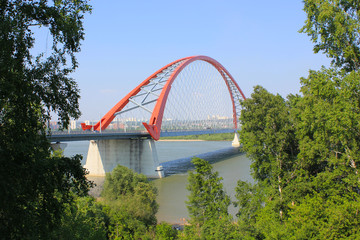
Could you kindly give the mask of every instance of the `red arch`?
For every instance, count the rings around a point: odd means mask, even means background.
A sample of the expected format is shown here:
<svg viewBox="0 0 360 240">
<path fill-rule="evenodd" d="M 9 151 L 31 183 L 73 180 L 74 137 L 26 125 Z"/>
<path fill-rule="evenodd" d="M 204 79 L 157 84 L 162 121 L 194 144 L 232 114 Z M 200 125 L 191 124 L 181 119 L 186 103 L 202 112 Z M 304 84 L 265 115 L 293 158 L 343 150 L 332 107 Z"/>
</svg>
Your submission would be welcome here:
<svg viewBox="0 0 360 240">
<path fill-rule="evenodd" d="M 145 85 L 149 84 L 150 80 L 160 73 L 165 69 L 176 63 L 180 62 L 180 61 L 188 59 L 189 57 L 181 59 L 180 59 L 173 62 L 165 66 L 157 71 L 151 75 L 128 94 L 122 99 L 107 113 L 103 116 L 99 122 L 94 125 L 87 125 L 84 123 L 81 124 L 83 130 L 90 130 L 90 129 L 98 131 L 100 130 L 100 124 L 101 126 L 101 130 L 102 130 L 106 129 L 108 125 L 112 122 L 115 117 L 115 113 L 120 111 L 128 104 L 129 100 L 130 97 L 134 96 L 141 91 L 141 87 L 145 86 Z"/>
<path fill-rule="evenodd" d="M 229 76 L 245 100 L 245 97 L 243 93 L 228 71 L 218 62 L 210 57 L 204 56 L 195 56 L 187 58 L 184 62 L 180 64 L 177 68 L 172 74 L 168 80 L 162 91 L 158 100 L 154 108 L 152 115 L 148 124 L 144 122 L 143 124 L 151 136 L 156 140 L 160 139 L 160 134 L 163 115 L 165 108 L 168 95 L 171 89 L 171 85 L 180 72 L 188 65 L 193 62 L 197 60 L 202 60 L 207 62 L 211 64 L 219 71 L 223 78 L 227 86 L 232 99 L 233 109 L 234 129 L 237 129 L 237 124 L 235 104 L 230 87 L 226 79 L 226 76 L 221 72 L 223 71 Z"/>
<path fill-rule="evenodd" d="M 176 67 L 176 68 L 172 73 L 161 92 L 160 96 L 157 101 L 152 113 L 149 123 L 142 122 L 147 130 L 154 140 L 158 140 L 160 136 L 162 120 L 168 96 L 171 89 L 172 84 L 178 75 L 186 66 L 195 61 L 200 60 L 205 61 L 214 66 L 219 72 L 223 78 L 228 88 L 229 92 L 231 96 L 233 108 L 233 115 L 234 129 L 237 129 L 237 125 L 236 106 L 234 101 L 234 97 L 228 82 L 226 76 L 227 75 L 240 93 L 244 100 L 246 99 L 243 93 L 240 88 L 231 75 L 220 63 L 213 59 L 209 57 L 205 56 L 191 56 L 193 57 L 188 57 L 177 60 L 165 66 L 157 71 L 149 77 L 127 95 L 120 101 L 96 124 L 94 126 L 82 124 L 83 130 L 87 129 L 102 130 L 106 128 L 111 122 L 115 117 L 114 113 L 121 111 L 126 105 L 129 101 L 129 98 L 136 95 L 141 89 L 141 87 L 147 85 L 150 81 L 154 77 L 165 69 L 173 65 L 182 61 L 184 61 Z"/>
</svg>

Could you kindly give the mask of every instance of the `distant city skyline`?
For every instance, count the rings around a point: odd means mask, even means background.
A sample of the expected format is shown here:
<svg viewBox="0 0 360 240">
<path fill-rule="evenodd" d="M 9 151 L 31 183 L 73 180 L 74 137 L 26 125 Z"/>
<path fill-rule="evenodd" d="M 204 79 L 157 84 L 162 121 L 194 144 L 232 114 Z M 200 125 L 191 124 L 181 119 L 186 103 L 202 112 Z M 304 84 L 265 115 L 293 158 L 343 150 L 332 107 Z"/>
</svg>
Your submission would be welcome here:
<svg viewBox="0 0 360 240">
<path fill-rule="evenodd" d="M 84 17 L 85 39 L 82 43 L 82 51 L 77 55 L 79 67 L 72 77 L 77 81 L 81 92 L 80 107 L 82 114 L 79 120 L 99 119 L 130 91 L 155 71 L 167 64 L 179 58 L 196 55 L 204 55 L 209 56 L 220 62 L 233 76 L 246 96 L 250 98 L 254 85 L 261 85 L 269 91 L 286 97 L 290 93 L 298 93 L 300 89 L 300 77 L 307 77 L 309 69 L 319 70 L 323 64 L 328 66 L 330 61 L 321 53 L 314 55 L 309 37 L 297 32 L 304 24 L 306 14 L 302 11 L 303 5 L 302 0 L 288 1 L 273 0 L 249 1 L 230 0 L 226 1 L 208 0 L 172 2 L 166 1 L 117 1 L 113 0 L 103 1 L 95 0 L 90 2 L 93 6 L 93 13 Z M 46 39 L 48 35 L 45 30 L 38 38 L 37 51 L 46 53 L 50 46 Z"/>
<path fill-rule="evenodd" d="M 233 121 L 231 117 L 216 115 L 208 115 L 206 119 L 198 120 L 189 120 L 167 119 L 163 119 L 162 126 L 162 131 L 167 131 L 183 129 L 189 130 L 200 129 L 233 129 Z M 104 131 L 121 130 L 125 132 L 130 129 L 130 131 L 134 129 L 146 131 L 142 123 L 146 120 L 133 118 L 123 119 L 115 118 Z M 81 131 L 82 129 L 81 124 L 83 121 L 86 125 L 95 124 L 97 123 L 97 121 L 87 120 L 71 120 L 68 129 L 62 129 L 61 131 L 67 132 L 68 131 Z M 49 127 L 54 131 L 60 130 L 60 126 L 59 126 L 57 121 L 49 121 Z"/>
</svg>

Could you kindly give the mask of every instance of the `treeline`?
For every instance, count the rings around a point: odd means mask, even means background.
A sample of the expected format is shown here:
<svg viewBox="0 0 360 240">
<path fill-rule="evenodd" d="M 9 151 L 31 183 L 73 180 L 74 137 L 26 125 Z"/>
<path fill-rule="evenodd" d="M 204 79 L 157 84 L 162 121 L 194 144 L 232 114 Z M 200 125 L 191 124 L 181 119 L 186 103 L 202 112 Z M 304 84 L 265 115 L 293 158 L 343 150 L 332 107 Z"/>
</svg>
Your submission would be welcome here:
<svg viewBox="0 0 360 240">
<path fill-rule="evenodd" d="M 301 95 L 289 95 L 286 100 L 279 95 L 272 94 L 260 86 L 256 86 L 251 97 L 242 103 L 240 139 L 244 150 L 252 160 L 251 166 L 256 185 L 239 181 L 236 192 L 239 203 L 238 224 L 246 238 L 261 239 L 358 239 L 360 235 L 360 177 L 359 173 L 360 155 L 360 44 L 358 40 L 360 36 L 360 1 L 330 1 L 304 0 L 304 9 L 308 18 L 300 32 L 307 33 L 315 44 L 314 52 L 322 51 L 333 60 L 330 68 L 323 67 L 320 71 L 310 71 L 308 78 L 301 78 Z"/>
<path fill-rule="evenodd" d="M 161 140 L 195 140 L 214 141 L 232 141 L 234 138 L 234 133 L 221 133 L 217 134 L 211 134 L 193 135 L 180 136 L 170 137 L 162 137 Z"/>
</svg>

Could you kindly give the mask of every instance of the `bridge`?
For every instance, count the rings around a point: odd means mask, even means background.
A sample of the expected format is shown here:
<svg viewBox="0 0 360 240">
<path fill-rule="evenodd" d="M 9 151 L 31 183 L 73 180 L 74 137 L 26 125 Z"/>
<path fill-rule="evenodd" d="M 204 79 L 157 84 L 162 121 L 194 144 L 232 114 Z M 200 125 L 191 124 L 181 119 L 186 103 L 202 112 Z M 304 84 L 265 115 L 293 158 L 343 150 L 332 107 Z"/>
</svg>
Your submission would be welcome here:
<svg viewBox="0 0 360 240">
<path fill-rule="evenodd" d="M 101 132 L 96 132 L 92 131 L 84 132 L 74 131 L 76 132 L 66 133 L 62 132 L 54 133 L 50 136 L 48 136 L 51 142 L 62 142 L 81 141 L 96 140 L 119 139 L 132 139 L 136 138 L 145 139 L 151 139 L 151 135 L 145 131 L 139 132 L 105 132 L 107 131 Z M 218 134 L 221 133 L 230 133 L 235 131 L 228 129 L 207 129 L 205 130 L 192 130 L 184 131 L 186 130 L 176 131 L 169 131 L 161 132 L 160 137 L 172 137 L 192 135 Z"/>
<path fill-rule="evenodd" d="M 237 132 L 239 126 L 240 106 L 240 101 L 245 99 L 243 92 L 229 72 L 218 61 L 206 56 L 193 56 L 180 59 L 166 65 L 151 75 L 131 91 L 112 108 L 95 124 L 82 123 L 83 133 L 55 134 L 49 137 L 52 142 L 90 140 L 89 149 L 85 167 L 89 170 L 91 175 L 104 175 L 119 164 L 126 166 L 149 177 L 159 177 L 163 176 L 162 167 L 158 164 L 155 142 L 162 137 L 171 136 L 210 134 L 230 132 L 234 133 L 233 146 L 238 146 L 239 142 Z M 113 129 L 117 129 L 115 133 Z"/>
</svg>

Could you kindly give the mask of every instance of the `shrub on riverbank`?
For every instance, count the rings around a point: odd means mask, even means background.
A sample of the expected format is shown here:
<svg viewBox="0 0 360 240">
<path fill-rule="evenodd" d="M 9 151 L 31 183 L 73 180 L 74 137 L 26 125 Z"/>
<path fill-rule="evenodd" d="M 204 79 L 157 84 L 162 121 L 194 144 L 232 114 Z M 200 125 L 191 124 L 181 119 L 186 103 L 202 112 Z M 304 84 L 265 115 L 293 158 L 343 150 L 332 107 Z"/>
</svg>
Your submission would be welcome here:
<svg viewBox="0 0 360 240">
<path fill-rule="evenodd" d="M 156 201 L 157 190 L 152 182 L 148 181 L 145 175 L 136 173 L 132 170 L 119 164 L 111 173 L 107 173 L 102 194 L 103 202 L 105 204 L 109 207 L 108 213 L 110 217 L 109 233 L 110 237 L 128 236 L 130 238 L 137 238 L 145 234 L 152 227 L 156 227 L 156 217 L 155 215 L 158 209 L 158 205 Z"/>
</svg>

